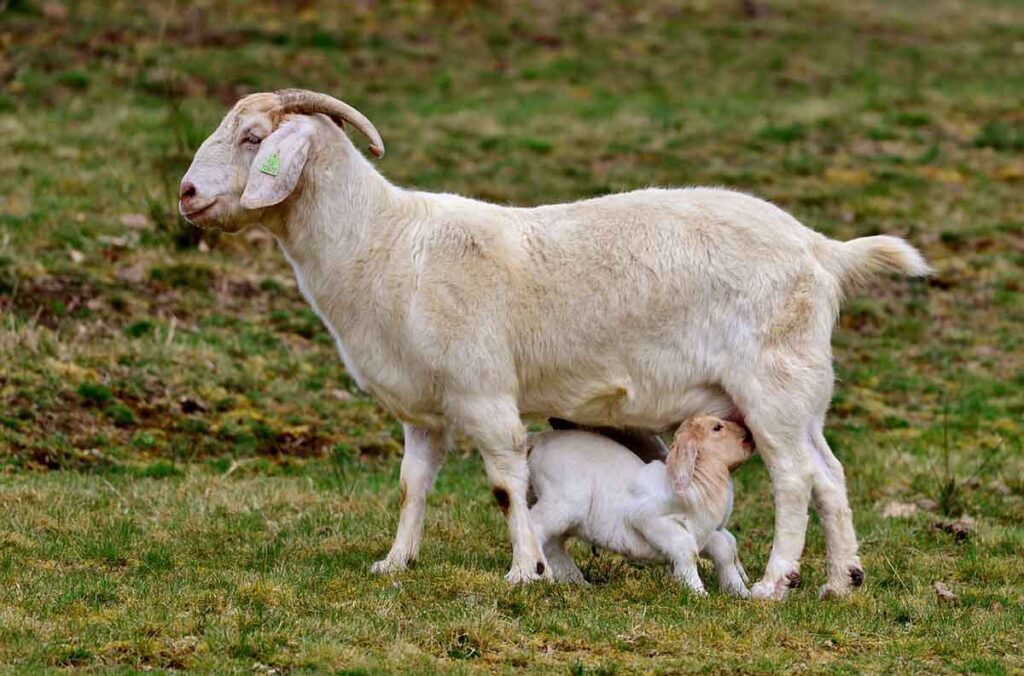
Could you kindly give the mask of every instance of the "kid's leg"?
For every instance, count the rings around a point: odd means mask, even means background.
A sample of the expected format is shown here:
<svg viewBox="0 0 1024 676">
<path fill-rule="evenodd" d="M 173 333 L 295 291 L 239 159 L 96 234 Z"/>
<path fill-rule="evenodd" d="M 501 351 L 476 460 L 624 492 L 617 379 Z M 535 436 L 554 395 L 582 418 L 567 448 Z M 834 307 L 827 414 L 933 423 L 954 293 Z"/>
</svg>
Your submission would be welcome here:
<svg viewBox="0 0 1024 676">
<path fill-rule="evenodd" d="M 696 542 L 690 533 L 672 517 L 659 517 L 634 525 L 653 547 L 661 552 L 671 563 L 673 577 L 687 585 L 696 595 L 703 596 L 707 595 L 696 566 L 698 551 Z"/>
<path fill-rule="evenodd" d="M 585 583 L 583 575 L 565 549 L 566 539 L 565 533 L 572 525 L 572 521 L 558 502 L 541 498 L 529 511 L 529 516 L 538 540 L 550 567 L 552 575 L 556 581 Z"/>
<path fill-rule="evenodd" d="M 727 530 L 723 528 L 712 533 L 701 554 L 711 560 L 715 567 L 719 580 L 720 587 L 723 592 L 739 598 L 747 598 L 751 595 L 746 585 L 747 575 L 738 558 L 735 537 Z"/>
</svg>

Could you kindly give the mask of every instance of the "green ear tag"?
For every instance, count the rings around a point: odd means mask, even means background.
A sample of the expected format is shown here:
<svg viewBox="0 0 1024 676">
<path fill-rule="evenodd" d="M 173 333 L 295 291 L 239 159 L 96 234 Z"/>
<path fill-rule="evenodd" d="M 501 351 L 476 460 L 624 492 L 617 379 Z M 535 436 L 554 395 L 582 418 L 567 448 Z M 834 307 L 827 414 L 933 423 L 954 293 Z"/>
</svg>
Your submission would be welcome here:
<svg viewBox="0 0 1024 676">
<path fill-rule="evenodd" d="M 280 158 L 278 152 L 275 151 L 265 159 L 259 168 L 260 172 L 276 177 L 279 172 L 280 166 Z"/>
</svg>

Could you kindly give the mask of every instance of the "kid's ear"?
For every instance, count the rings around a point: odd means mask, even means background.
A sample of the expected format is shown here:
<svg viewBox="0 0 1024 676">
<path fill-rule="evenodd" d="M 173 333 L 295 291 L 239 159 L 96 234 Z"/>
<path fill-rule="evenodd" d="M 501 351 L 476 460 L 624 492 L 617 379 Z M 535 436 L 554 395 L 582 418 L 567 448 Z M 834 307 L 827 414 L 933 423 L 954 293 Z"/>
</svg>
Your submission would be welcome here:
<svg viewBox="0 0 1024 676">
<path fill-rule="evenodd" d="M 249 170 L 248 179 L 240 201 L 242 207 L 248 209 L 264 208 L 279 203 L 289 196 L 296 186 L 308 157 L 315 126 L 307 117 L 297 116 L 282 122 L 277 129 L 263 140 Z"/>
<path fill-rule="evenodd" d="M 681 494 L 687 491 L 691 484 L 699 451 L 699 441 L 692 431 L 688 430 L 680 432 L 676 435 L 670 448 L 666 464 L 669 477 L 677 494 Z"/>
</svg>

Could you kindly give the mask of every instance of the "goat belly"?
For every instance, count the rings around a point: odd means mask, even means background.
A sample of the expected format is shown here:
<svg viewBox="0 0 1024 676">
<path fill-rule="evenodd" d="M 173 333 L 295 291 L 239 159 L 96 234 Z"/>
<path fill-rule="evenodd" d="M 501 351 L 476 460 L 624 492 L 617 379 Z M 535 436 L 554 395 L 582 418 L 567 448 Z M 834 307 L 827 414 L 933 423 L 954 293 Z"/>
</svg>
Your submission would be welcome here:
<svg viewBox="0 0 1024 676">
<path fill-rule="evenodd" d="M 663 555 L 656 549 L 640 534 L 620 521 L 613 522 L 591 523 L 578 527 L 573 534 L 580 539 L 592 545 L 609 550 L 629 558 L 659 561 L 663 560 Z"/>
<path fill-rule="evenodd" d="M 633 380 L 624 378 L 612 383 L 604 383 L 599 386 L 584 387 L 574 391 L 541 388 L 524 396 L 520 406 L 526 417 L 537 418 L 558 417 L 582 425 L 624 427 L 654 430 L 665 430 L 691 416 L 704 412 L 729 418 L 736 410 L 734 403 L 720 388 L 701 385 L 670 391 L 647 387 L 635 387 Z M 645 382 L 638 376 L 637 383 Z"/>
</svg>

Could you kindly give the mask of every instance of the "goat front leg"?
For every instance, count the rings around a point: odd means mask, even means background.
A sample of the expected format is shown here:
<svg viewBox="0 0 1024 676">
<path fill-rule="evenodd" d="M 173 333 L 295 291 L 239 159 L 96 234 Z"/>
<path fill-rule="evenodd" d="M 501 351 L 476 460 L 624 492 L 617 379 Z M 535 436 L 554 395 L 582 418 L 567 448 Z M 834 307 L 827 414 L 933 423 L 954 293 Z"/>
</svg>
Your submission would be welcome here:
<svg viewBox="0 0 1024 676">
<path fill-rule="evenodd" d="M 514 584 L 528 583 L 540 579 L 552 579 L 552 574 L 532 526 L 527 505 L 528 472 L 527 461 L 527 435 L 519 417 L 518 407 L 513 397 L 462 396 L 453 405 L 453 413 L 465 431 L 478 444 L 495 500 L 507 520 L 512 547 L 512 565 L 506 577 L 507 581 Z"/>
<path fill-rule="evenodd" d="M 386 558 L 373 564 L 370 571 L 379 574 L 393 573 L 403 571 L 417 559 L 421 543 L 427 496 L 432 489 L 439 470 L 444 461 L 450 442 L 449 436 L 444 429 L 429 429 L 403 424 L 405 448 L 400 473 L 400 513 L 399 522 L 393 544 Z"/>
<path fill-rule="evenodd" d="M 738 558 L 736 542 L 732 534 L 723 527 L 711 534 L 701 554 L 712 561 L 715 567 L 721 590 L 729 595 L 740 598 L 748 598 L 750 593 L 746 585 L 747 575 Z"/>
<path fill-rule="evenodd" d="M 642 521 L 634 525 L 637 529 L 651 545 L 668 559 L 671 565 L 673 577 L 687 585 L 696 596 L 706 596 L 707 593 L 700 578 L 696 563 L 698 552 L 698 546 L 690 532 L 670 515 Z"/>
</svg>

